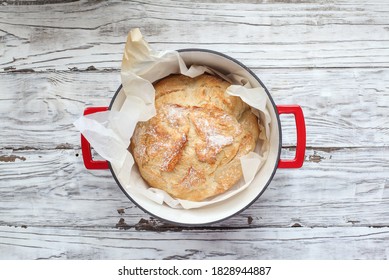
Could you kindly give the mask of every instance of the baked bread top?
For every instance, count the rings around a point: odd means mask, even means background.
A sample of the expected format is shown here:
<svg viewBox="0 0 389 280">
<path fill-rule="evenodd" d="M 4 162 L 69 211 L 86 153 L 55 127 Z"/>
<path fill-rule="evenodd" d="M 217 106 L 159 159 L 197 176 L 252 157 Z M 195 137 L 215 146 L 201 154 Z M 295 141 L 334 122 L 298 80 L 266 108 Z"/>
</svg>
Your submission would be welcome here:
<svg viewBox="0 0 389 280">
<path fill-rule="evenodd" d="M 155 96 L 156 116 L 145 122 L 139 122 L 136 127 L 129 148 L 133 155 L 141 175 L 150 186 L 164 190 L 172 196 L 176 198 L 194 201 L 200 201 L 222 193 L 231 188 L 242 176 L 240 157 L 254 150 L 259 133 L 258 119 L 251 111 L 250 107 L 239 98 L 225 93 L 229 83 L 215 76 L 205 74 L 192 78 L 182 75 L 171 75 L 155 83 Z"/>
</svg>

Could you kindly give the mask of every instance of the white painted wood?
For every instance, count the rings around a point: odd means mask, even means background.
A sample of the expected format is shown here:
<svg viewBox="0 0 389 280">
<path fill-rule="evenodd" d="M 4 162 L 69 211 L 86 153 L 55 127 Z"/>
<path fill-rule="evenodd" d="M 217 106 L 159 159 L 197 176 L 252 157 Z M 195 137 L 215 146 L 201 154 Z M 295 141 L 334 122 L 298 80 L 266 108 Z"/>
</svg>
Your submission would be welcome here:
<svg viewBox="0 0 389 280">
<path fill-rule="evenodd" d="M 384 0 L 367 3 L 361 0 L 347 1 L 331 1 L 225 0 L 155 1 L 42 1 L 2 1 L 0 8 L 0 259 L 359 259 L 389 259 L 389 193 L 388 166 L 389 148 L 389 95 L 389 3 Z M 139 26 L 152 47 L 157 50 L 199 47 L 223 52 L 250 66 L 267 86 L 277 104 L 300 104 L 306 116 L 308 150 L 303 168 L 298 170 L 278 170 L 268 189 L 251 207 L 228 220 L 208 226 L 184 228 L 155 220 L 132 204 L 118 187 L 108 171 L 87 171 L 82 164 L 78 134 L 72 124 L 86 106 L 106 106 L 120 83 L 120 64 L 127 31 Z M 282 157 L 293 157 L 295 143 L 294 120 L 290 117 L 282 117 L 284 151 Z"/>
<path fill-rule="evenodd" d="M 374 147 L 389 146 L 389 118 L 386 117 L 389 110 L 389 70 L 385 69 L 317 69 L 313 70 L 301 69 L 271 69 L 269 70 L 255 70 L 257 74 L 267 86 L 277 104 L 298 104 L 302 106 L 306 118 L 307 134 L 307 145 L 313 147 Z M 108 106 L 116 90 L 120 84 L 120 72 L 95 72 L 86 72 L 7 73 L 0 75 L 0 120 L 0 129 L 5 137 L 0 138 L 0 148 L 8 147 L 17 148 L 28 146 L 40 149 L 45 148 L 51 149 L 67 143 L 72 147 L 79 147 L 79 136 L 72 124 L 88 106 Z M 295 127 L 293 118 L 282 117 L 283 146 L 291 146 L 295 144 Z"/>
<path fill-rule="evenodd" d="M 217 227 L 282 227 L 301 226 L 305 227 L 380 226 L 389 226 L 389 183 L 387 173 L 389 169 L 389 150 L 384 148 L 357 148 L 328 151 L 312 150 L 308 151 L 306 161 L 302 169 L 294 170 L 279 169 L 269 187 L 256 203 L 239 215 L 223 222 L 213 225 Z M 53 226 L 98 226 L 114 228 L 122 217 L 129 226 L 134 226 L 141 219 L 149 219 L 149 215 L 144 213 L 130 202 L 119 188 L 108 170 L 87 171 L 84 167 L 78 149 L 57 150 L 22 150 L 18 151 L 0 150 L 0 176 L 1 180 L 0 197 L 0 225 Z M 124 209 L 124 213 L 119 213 L 117 209 Z"/>
<path fill-rule="evenodd" d="M 63 4 L 35 5 L 0 5 L 0 47 L 1 53 L 0 68 L 11 67 L 41 69 L 67 69 L 72 67 L 85 68 L 91 65 L 98 67 L 119 68 L 126 35 L 130 28 L 140 27 L 154 48 L 161 50 L 194 47 L 208 48 L 224 52 L 254 68 L 327 67 L 388 67 L 389 63 L 388 3 L 384 1 L 374 1 L 374 3 L 339 1 L 321 1 L 289 3 L 272 1 L 256 4 L 228 1 L 215 4 L 214 3 L 165 1 L 151 1 L 115 1 L 103 2 L 85 1 Z"/>
<path fill-rule="evenodd" d="M 58 228 L 54 227 L 46 228 L 30 227 L 24 228 L 0 227 L 0 251 L 9 259 L 156 259 L 290 259 L 387 259 L 389 255 L 389 230 L 385 228 L 296 228 L 290 229 L 274 228 L 211 230 L 200 230 L 172 232 L 155 232 L 139 231 L 132 229 L 123 231 L 104 228 Z"/>
</svg>

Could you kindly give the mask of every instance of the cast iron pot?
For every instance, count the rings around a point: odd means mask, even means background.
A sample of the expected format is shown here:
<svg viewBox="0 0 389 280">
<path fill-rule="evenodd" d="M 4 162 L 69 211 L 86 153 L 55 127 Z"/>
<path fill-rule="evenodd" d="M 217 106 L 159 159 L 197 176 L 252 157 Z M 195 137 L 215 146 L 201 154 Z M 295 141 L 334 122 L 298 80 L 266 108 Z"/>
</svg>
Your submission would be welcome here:
<svg viewBox="0 0 389 280">
<path fill-rule="evenodd" d="M 306 139 L 305 122 L 301 107 L 297 105 L 288 105 L 276 106 L 269 92 L 259 78 L 249 69 L 238 61 L 222 53 L 204 49 L 182 49 L 178 51 L 188 67 L 193 64 L 208 66 L 225 74 L 231 73 L 235 73 L 246 78 L 250 82 L 253 87 L 262 86 L 265 90 L 269 99 L 271 106 L 267 108 L 270 114 L 272 120 L 270 128 L 270 149 L 268 158 L 253 181 L 250 187 L 225 201 L 202 208 L 192 209 L 174 209 L 164 204 L 160 205 L 139 194 L 133 193 L 125 189 L 116 175 L 116 171 L 110 163 L 106 161 L 94 161 L 91 154 L 91 148 L 89 143 L 81 134 L 81 145 L 84 163 L 87 169 L 110 169 L 112 174 L 120 188 L 131 201 L 144 211 L 153 216 L 170 223 L 189 226 L 203 225 L 221 221 L 230 217 L 246 209 L 260 197 L 270 183 L 278 167 L 279 168 L 300 168 L 303 164 L 305 156 Z M 297 137 L 297 141 L 295 158 L 291 160 L 280 159 L 282 143 L 282 135 L 279 114 L 293 114 L 295 118 Z M 113 97 L 109 107 L 91 107 L 85 109 L 84 115 L 106 110 L 119 110 L 125 99 L 125 95 L 121 85 Z"/>
</svg>

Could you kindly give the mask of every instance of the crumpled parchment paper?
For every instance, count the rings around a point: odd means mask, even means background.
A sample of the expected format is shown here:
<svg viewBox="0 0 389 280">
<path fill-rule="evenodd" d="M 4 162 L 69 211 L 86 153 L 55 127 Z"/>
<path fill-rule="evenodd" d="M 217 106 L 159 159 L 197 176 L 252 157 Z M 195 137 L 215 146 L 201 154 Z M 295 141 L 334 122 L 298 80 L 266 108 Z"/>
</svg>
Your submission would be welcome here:
<svg viewBox="0 0 389 280">
<path fill-rule="evenodd" d="M 134 29 L 129 32 L 123 56 L 121 71 L 122 87 L 126 97 L 119 111 L 100 112 L 81 117 L 74 122 L 75 126 L 86 138 L 99 155 L 110 162 L 119 181 L 128 193 L 138 193 L 160 204 L 165 203 L 171 207 L 188 209 L 201 207 L 211 204 L 220 202 L 242 191 L 248 187 L 267 158 L 269 133 L 271 119 L 267 108 L 268 100 L 265 90 L 261 87 L 252 88 L 245 78 L 231 73 L 225 75 L 202 65 L 191 65 L 189 69 L 177 51 L 169 51 L 157 52 L 152 50 L 143 38 L 139 29 Z M 152 83 L 155 81 L 174 73 L 179 73 L 191 77 L 195 77 L 205 72 L 219 76 L 233 84 L 227 90 L 228 94 L 240 96 L 242 100 L 251 106 L 253 111 L 261 120 L 260 124 L 262 132 L 255 151 L 246 155 L 241 158 L 243 177 L 235 186 L 228 191 L 213 198 L 199 202 L 177 199 L 172 197 L 164 191 L 150 187 L 141 177 L 131 154 L 127 149 L 138 121 L 146 121 L 156 114 L 154 103 L 155 92 Z"/>
</svg>

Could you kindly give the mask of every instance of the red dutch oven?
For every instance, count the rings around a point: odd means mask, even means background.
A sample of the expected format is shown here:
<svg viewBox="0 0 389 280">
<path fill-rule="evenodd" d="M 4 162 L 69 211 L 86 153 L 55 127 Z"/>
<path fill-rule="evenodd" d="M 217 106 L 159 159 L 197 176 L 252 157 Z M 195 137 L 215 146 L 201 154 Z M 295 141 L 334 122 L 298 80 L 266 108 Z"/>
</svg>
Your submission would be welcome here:
<svg viewBox="0 0 389 280">
<path fill-rule="evenodd" d="M 177 51 L 189 68 L 190 65 L 204 65 L 216 70 L 224 74 L 234 73 L 244 77 L 251 83 L 252 87 L 263 87 L 269 100 L 267 108 L 271 116 L 270 133 L 270 145 L 268 158 L 255 177 L 251 185 L 243 191 L 232 197 L 224 201 L 201 208 L 189 209 L 178 209 L 172 208 L 164 204 L 161 205 L 154 202 L 140 194 L 133 192 L 122 184 L 116 175 L 117 171 L 108 161 L 93 160 L 90 145 L 86 138 L 81 135 L 81 145 L 84 164 L 87 169 L 109 169 L 121 189 L 130 200 L 145 212 L 161 220 L 171 223 L 188 226 L 203 225 L 221 221 L 230 217 L 246 209 L 260 197 L 270 183 L 275 173 L 278 168 L 300 168 L 303 164 L 305 158 L 306 138 L 305 122 L 302 109 L 297 105 L 276 105 L 273 100 L 269 92 L 259 78 L 248 68 L 238 61 L 224 54 L 214 51 L 203 49 L 182 49 Z M 294 114 L 297 137 L 296 153 L 294 159 L 280 159 L 282 144 L 282 133 L 280 119 L 280 114 Z M 84 115 L 107 110 L 119 110 L 125 99 L 125 95 L 121 85 L 113 97 L 109 107 L 91 107 L 85 109 Z M 163 78 L 157 76 L 155 80 Z"/>
</svg>

